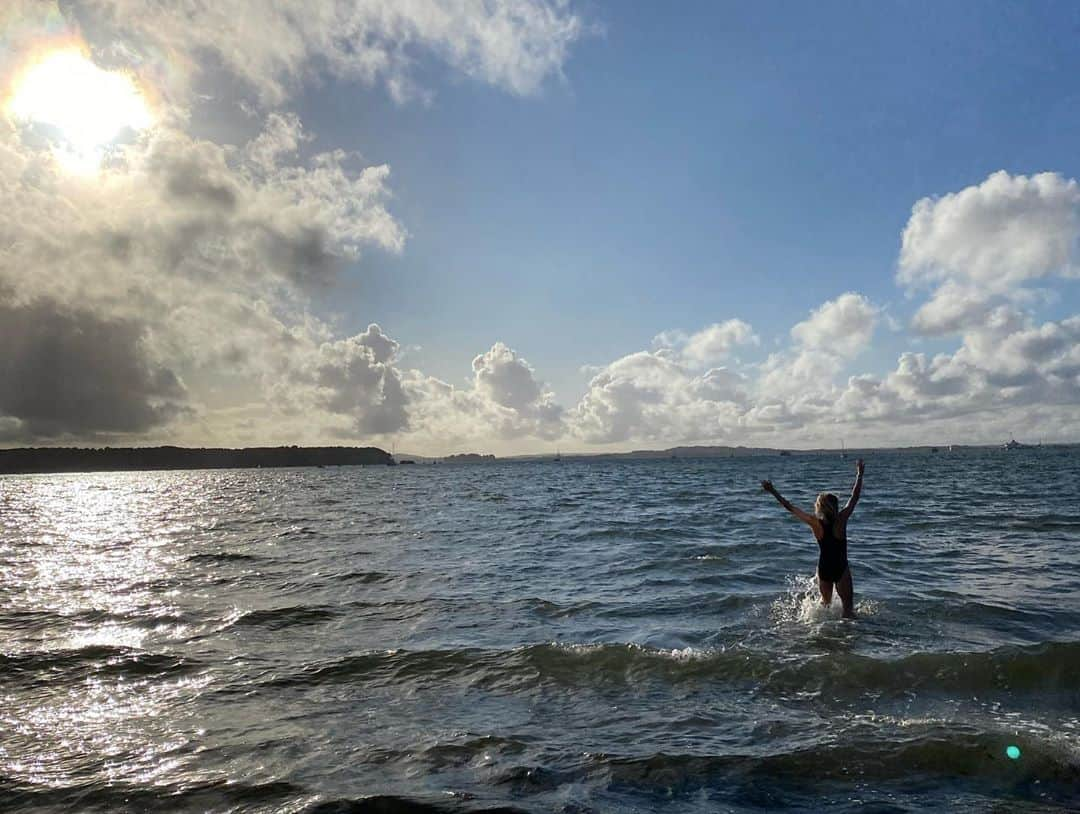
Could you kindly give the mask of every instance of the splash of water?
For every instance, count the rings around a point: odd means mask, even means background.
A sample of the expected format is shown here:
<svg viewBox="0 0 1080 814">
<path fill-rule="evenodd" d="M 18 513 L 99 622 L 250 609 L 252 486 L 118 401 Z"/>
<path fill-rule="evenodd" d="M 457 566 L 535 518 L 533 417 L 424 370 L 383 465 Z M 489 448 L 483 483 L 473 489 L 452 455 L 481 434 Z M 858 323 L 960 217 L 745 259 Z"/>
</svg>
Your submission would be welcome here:
<svg viewBox="0 0 1080 814">
<path fill-rule="evenodd" d="M 842 618 L 843 605 L 835 591 L 830 605 L 823 604 L 815 575 L 789 575 L 786 580 L 788 589 L 772 603 L 772 616 L 776 622 L 808 625 L 821 623 Z M 873 600 L 857 600 L 855 604 L 856 618 L 872 615 L 878 610 L 878 603 Z"/>
</svg>

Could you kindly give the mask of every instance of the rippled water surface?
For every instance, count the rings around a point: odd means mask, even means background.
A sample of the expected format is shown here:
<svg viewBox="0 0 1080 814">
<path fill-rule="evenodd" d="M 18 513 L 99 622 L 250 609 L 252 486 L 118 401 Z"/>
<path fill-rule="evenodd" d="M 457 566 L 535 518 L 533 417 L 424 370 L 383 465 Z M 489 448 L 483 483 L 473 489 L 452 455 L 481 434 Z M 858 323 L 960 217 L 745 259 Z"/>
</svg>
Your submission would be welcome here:
<svg viewBox="0 0 1080 814">
<path fill-rule="evenodd" d="M 1080 449 L 868 455 L 866 492 L 848 528 L 858 616 L 852 623 L 817 605 L 811 588 L 817 548 L 810 533 L 761 492 L 756 482 L 770 476 L 787 497 L 809 509 L 817 490 L 849 491 L 853 465 L 839 456 L 32 476 L 0 477 L 0 808 L 7 810 L 376 811 L 416 810 L 627 811 L 1067 811 L 1080 807 Z"/>
</svg>

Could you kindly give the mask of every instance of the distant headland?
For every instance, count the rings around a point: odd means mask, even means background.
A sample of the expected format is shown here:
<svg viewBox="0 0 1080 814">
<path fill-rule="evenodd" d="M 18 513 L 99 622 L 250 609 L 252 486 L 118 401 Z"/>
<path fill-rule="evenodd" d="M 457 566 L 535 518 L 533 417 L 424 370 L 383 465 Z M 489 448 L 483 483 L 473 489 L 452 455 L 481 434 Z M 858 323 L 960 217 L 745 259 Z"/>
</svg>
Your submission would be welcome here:
<svg viewBox="0 0 1080 814">
<path fill-rule="evenodd" d="M 464 453 L 459 453 L 446 456 L 442 460 L 448 463 L 487 463 L 497 461 L 496 456 L 492 454 Z"/>
<path fill-rule="evenodd" d="M 0 474 L 60 473 L 67 472 L 261 468 L 329 466 L 394 465 L 394 459 L 387 451 L 373 447 L 265 447 L 230 449 L 226 448 L 191 448 L 164 446 L 137 448 L 23 448 L 0 450 Z"/>
</svg>

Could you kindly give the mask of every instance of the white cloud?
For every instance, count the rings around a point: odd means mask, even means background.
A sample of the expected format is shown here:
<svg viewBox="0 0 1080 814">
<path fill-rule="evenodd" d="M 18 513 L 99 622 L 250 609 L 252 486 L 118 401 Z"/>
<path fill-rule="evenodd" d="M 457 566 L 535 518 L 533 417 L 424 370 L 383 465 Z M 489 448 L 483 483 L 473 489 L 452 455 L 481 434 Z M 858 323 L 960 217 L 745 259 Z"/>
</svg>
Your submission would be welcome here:
<svg viewBox="0 0 1080 814">
<path fill-rule="evenodd" d="M 372 323 L 364 333 L 349 338 L 323 343 L 319 346 L 315 372 L 319 392 L 316 399 L 318 405 L 333 413 L 349 417 L 352 425 L 341 431 L 346 436 L 386 435 L 404 430 L 408 424 L 406 408 L 407 401 L 400 374 L 391 364 L 399 344 L 384 334 L 378 325 Z"/>
<path fill-rule="evenodd" d="M 777 400 L 787 402 L 792 410 L 817 415 L 836 389 L 836 378 L 850 362 L 869 346 L 881 310 L 861 294 L 847 292 L 812 311 L 809 318 L 795 325 L 790 332 L 795 344 L 792 348 L 770 355 L 762 365 L 756 389 L 758 398 L 767 403 Z"/>
<path fill-rule="evenodd" d="M 304 132 L 302 124 L 294 113 L 273 112 L 268 115 L 265 127 L 245 148 L 245 153 L 250 163 L 266 173 L 272 173 L 282 162 L 283 158 L 293 159 L 303 142 L 310 141 L 311 137 Z"/>
<path fill-rule="evenodd" d="M 411 434 L 402 442 L 440 451 L 453 451 L 463 446 L 488 448 L 492 445 L 524 439 L 557 440 L 565 434 L 563 408 L 556 403 L 553 395 L 535 376 L 532 366 L 502 342 L 496 342 L 491 349 L 473 359 L 473 382 L 470 388 L 458 388 L 413 369 L 405 374 L 405 388 L 410 400 Z"/>
<path fill-rule="evenodd" d="M 681 331 L 666 331 L 659 334 L 653 340 L 654 348 L 666 355 L 677 355 L 688 365 L 703 367 L 717 364 L 727 359 L 732 351 L 739 345 L 758 344 L 759 340 L 748 323 L 738 319 L 730 319 L 724 322 L 712 324 L 695 333 L 688 335 Z"/>
<path fill-rule="evenodd" d="M 514 351 L 501 342 L 497 342 L 489 351 L 474 358 L 472 363 L 475 379 L 475 389 L 497 404 L 520 412 L 534 409 L 542 396 L 541 385 L 534 377 L 534 371 L 525 360 L 518 358 Z"/>
<path fill-rule="evenodd" d="M 880 310 L 860 294 L 848 292 L 824 304 L 814 311 L 808 319 L 795 325 L 791 330 L 791 335 L 801 347 L 810 350 L 823 350 L 847 358 L 856 356 L 868 345 L 875 329 Z"/>
<path fill-rule="evenodd" d="M 593 378 L 586 393 L 570 416 L 574 435 L 590 443 L 609 443 L 633 440 L 672 443 L 721 438 L 737 423 L 744 381 L 736 372 L 715 368 L 698 375 L 679 362 L 666 357 L 662 352 L 639 352 L 622 358 L 610 364 Z"/>
<path fill-rule="evenodd" d="M 78 21 L 91 42 L 102 43 L 156 72 L 159 83 L 170 83 L 173 94 L 188 95 L 192 77 L 217 63 L 255 91 L 266 105 L 278 106 L 319 71 L 369 84 L 382 83 L 396 99 L 405 99 L 422 93 L 414 79 L 418 62 L 433 56 L 466 76 L 521 94 L 534 93 L 548 77 L 559 75 L 570 48 L 585 30 L 582 20 L 558 0 L 409 0 L 226 0 L 161 3 L 154 0 L 74 0 L 63 5 L 66 13 Z"/>
<path fill-rule="evenodd" d="M 930 300 L 922 305 L 916 312 L 912 320 L 912 325 L 918 333 L 930 336 L 939 336 L 956 334 L 971 326 L 978 326 L 992 309 L 995 298 L 988 291 L 948 280 L 936 290 Z"/>
<path fill-rule="evenodd" d="M 999 171 L 989 176 L 982 184 L 936 198 L 923 198 L 914 205 L 910 219 L 903 232 L 898 277 L 902 284 L 934 283 L 950 279 L 964 279 L 994 289 L 1053 274 L 1075 275 L 1074 254 L 1079 225 L 1080 185 L 1055 173 L 1044 173 L 1028 177 Z"/>
<path fill-rule="evenodd" d="M 956 333 L 978 326 L 998 303 L 1030 297 L 1027 285 L 1043 278 L 1077 276 L 1076 246 L 1080 235 L 1080 185 L 1053 172 L 1024 177 L 1000 171 L 989 176 L 982 184 L 936 198 L 919 199 L 904 230 L 896 280 L 911 291 L 930 288 L 932 298 L 917 311 L 912 325 L 921 333 L 937 335 Z"/>
</svg>

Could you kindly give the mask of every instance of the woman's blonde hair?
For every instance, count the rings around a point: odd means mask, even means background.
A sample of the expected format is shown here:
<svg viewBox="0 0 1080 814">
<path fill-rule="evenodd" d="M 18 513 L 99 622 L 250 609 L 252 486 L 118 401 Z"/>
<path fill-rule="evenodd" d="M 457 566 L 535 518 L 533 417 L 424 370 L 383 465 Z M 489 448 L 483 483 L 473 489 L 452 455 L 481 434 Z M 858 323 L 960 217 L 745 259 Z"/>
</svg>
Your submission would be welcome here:
<svg viewBox="0 0 1080 814">
<path fill-rule="evenodd" d="M 837 496 L 831 493 L 823 492 L 818 495 L 815 504 L 815 514 L 827 524 L 830 528 L 834 525 L 839 513 L 839 504 Z"/>
</svg>

